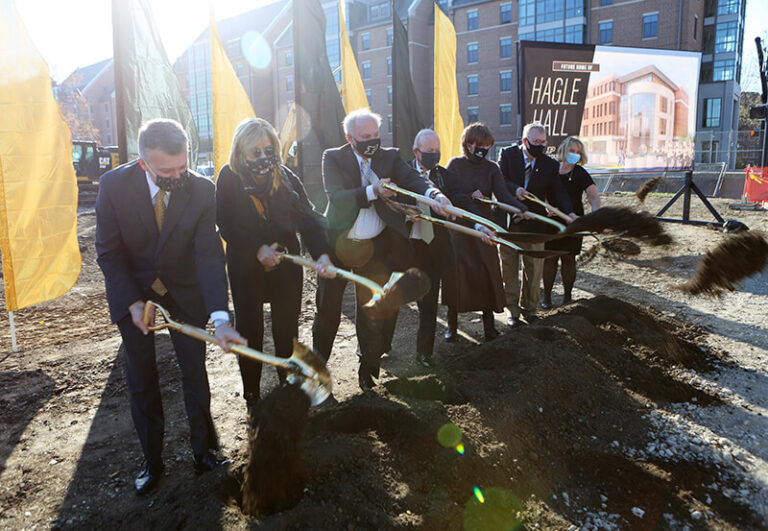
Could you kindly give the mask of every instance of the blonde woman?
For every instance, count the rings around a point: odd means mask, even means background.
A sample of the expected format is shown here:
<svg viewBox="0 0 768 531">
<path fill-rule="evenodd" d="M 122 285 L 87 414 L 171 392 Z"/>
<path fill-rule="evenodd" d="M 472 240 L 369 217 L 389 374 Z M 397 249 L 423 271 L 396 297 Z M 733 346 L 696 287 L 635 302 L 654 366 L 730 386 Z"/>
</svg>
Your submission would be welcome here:
<svg viewBox="0 0 768 531">
<path fill-rule="evenodd" d="M 572 204 L 574 213 L 579 216 L 584 215 L 582 196 L 585 192 L 593 212 L 600 207 L 601 201 L 595 185 L 588 172 L 582 166 L 587 163 L 587 155 L 583 142 L 575 136 L 569 136 L 561 143 L 556 152 L 555 157 L 560 163 L 559 176 Z M 572 237 L 555 240 L 547 243 L 545 248 L 552 250 L 565 250 L 568 254 L 546 259 L 543 268 L 543 276 L 544 294 L 541 306 L 545 309 L 552 308 L 551 294 L 557 270 L 558 259 L 561 263 L 561 276 L 563 281 L 564 291 L 563 305 L 572 302 L 572 291 L 576 276 L 576 257 L 581 251 L 582 237 Z"/>
<path fill-rule="evenodd" d="M 242 121 L 235 132 L 228 164 L 221 169 L 217 181 L 217 224 L 225 241 L 228 272 L 235 312 L 235 327 L 248 341 L 249 346 L 262 351 L 264 330 L 263 305 L 271 302 L 272 331 L 276 356 L 287 358 L 292 354 L 292 339 L 298 336 L 298 321 L 301 304 L 303 273 L 301 267 L 280 260 L 281 249 L 294 254 L 301 252 L 297 232 L 310 254 L 319 262 L 318 275 L 331 276 L 327 271 L 330 262 L 324 226 L 309 200 L 301 182 L 280 160 L 280 144 L 274 128 L 265 120 L 257 118 Z M 247 408 L 251 411 L 260 397 L 261 363 L 240 356 L 239 361 Z"/>
</svg>

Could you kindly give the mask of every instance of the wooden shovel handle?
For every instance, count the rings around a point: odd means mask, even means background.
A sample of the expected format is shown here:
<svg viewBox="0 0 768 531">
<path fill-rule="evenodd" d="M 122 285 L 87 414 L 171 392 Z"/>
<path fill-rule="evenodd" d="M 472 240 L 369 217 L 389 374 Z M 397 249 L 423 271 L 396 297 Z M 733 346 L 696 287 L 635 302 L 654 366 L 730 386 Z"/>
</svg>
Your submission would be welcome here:
<svg viewBox="0 0 768 531">
<path fill-rule="evenodd" d="M 441 225 L 449 229 L 471 236 L 478 238 L 485 238 L 487 235 L 478 230 L 448 221 L 431 217 L 431 216 L 421 215 L 417 218 L 431 223 Z M 524 251 L 522 248 L 498 237 L 494 236 L 489 239 L 497 244 L 506 246 L 517 251 Z"/>
<path fill-rule="evenodd" d="M 570 223 L 571 219 L 569 216 L 560 210 L 549 203 L 540 199 L 536 196 L 530 192 L 526 191 L 524 195 L 528 199 L 541 205 L 565 221 Z"/>
<path fill-rule="evenodd" d="M 346 270 L 331 265 L 328 270 L 340 277 L 365 287 L 371 291 L 373 295 L 380 295 L 384 293 L 383 287 L 371 280 L 367 278 Z M 309 269 L 315 269 L 317 266 L 317 262 L 308 259 L 300 256 L 289 254 L 281 254 L 281 259 L 286 260 Z"/>
<path fill-rule="evenodd" d="M 501 202 L 485 198 L 474 197 L 473 199 L 480 202 L 496 206 L 502 209 L 515 214 L 522 214 L 521 210 L 511 205 Z M 529 211 L 526 213 L 534 219 L 551 225 L 557 228 L 559 232 L 564 232 L 566 226 L 548 217 Z"/>
</svg>

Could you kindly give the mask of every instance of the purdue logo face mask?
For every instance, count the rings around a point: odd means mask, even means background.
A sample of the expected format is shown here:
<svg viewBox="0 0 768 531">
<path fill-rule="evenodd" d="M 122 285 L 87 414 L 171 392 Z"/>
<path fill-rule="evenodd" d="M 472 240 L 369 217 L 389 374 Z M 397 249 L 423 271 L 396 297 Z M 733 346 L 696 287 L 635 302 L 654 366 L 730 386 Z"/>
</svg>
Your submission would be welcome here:
<svg viewBox="0 0 768 531">
<path fill-rule="evenodd" d="M 488 148 L 476 147 L 473 152 L 473 155 L 478 159 L 483 159 L 486 157 L 489 150 Z"/>
<path fill-rule="evenodd" d="M 355 140 L 355 149 L 361 156 L 368 157 L 372 157 L 378 150 L 381 144 L 380 138 L 375 138 L 363 141 Z"/>
</svg>

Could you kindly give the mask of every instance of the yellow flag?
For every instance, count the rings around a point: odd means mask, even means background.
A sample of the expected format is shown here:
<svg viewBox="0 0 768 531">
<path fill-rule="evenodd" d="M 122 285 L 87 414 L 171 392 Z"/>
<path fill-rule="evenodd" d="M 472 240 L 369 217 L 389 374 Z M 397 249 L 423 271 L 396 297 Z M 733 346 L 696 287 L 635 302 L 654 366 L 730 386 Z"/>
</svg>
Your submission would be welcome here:
<svg viewBox="0 0 768 531">
<path fill-rule="evenodd" d="M 215 178 L 217 178 L 221 167 L 227 163 L 229 156 L 233 136 L 236 128 L 243 119 L 256 117 L 250 101 L 225 52 L 219 36 L 212 3 L 210 3 L 210 23 L 212 94 L 212 123 Z"/>
<path fill-rule="evenodd" d="M 297 125 L 295 103 L 291 103 L 286 116 L 285 120 L 279 133 L 279 138 L 282 149 L 282 158 L 283 162 L 287 161 L 291 156 L 291 149 L 297 138 L 297 134 L 296 129 Z"/>
<path fill-rule="evenodd" d="M 365 89 L 350 42 L 348 36 L 345 18 L 345 8 L 346 0 L 339 1 L 339 16 L 342 68 L 342 96 L 344 108 L 346 113 L 362 108 L 368 108 L 369 104 L 366 96 Z"/>
<path fill-rule="evenodd" d="M 81 257 L 77 237 L 77 214 L 78 192 L 72 157 L 71 135 L 52 94 L 50 72 L 29 37 L 12 0 L 0 0 L 0 242 L 7 311 L 13 311 L 62 296 L 75 284 L 81 269 Z"/>
<path fill-rule="evenodd" d="M 454 27 L 450 20 L 436 4 L 434 5 L 435 15 L 434 53 L 434 128 L 441 142 L 441 156 L 440 165 L 445 166 L 451 157 L 462 155 L 460 141 L 464 126 L 460 111 L 456 75 L 456 35 Z"/>
</svg>

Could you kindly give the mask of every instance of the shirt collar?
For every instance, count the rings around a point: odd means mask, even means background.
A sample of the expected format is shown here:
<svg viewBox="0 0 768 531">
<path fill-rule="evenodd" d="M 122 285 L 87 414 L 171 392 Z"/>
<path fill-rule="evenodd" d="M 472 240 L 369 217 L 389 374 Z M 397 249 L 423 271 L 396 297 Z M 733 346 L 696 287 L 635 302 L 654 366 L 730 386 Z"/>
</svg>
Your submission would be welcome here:
<svg viewBox="0 0 768 531">
<path fill-rule="evenodd" d="M 370 158 L 366 159 L 359 154 L 354 148 L 352 148 L 355 156 L 358 162 L 358 165 L 362 171 L 362 165 L 364 160 L 367 160 L 370 164 L 371 159 Z"/>
<path fill-rule="evenodd" d="M 153 200 L 160 189 L 155 183 L 147 171 L 145 173 L 146 179 L 149 187 L 149 191 L 151 199 Z M 169 196 L 171 192 L 166 192 L 167 196 Z"/>
</svg>

